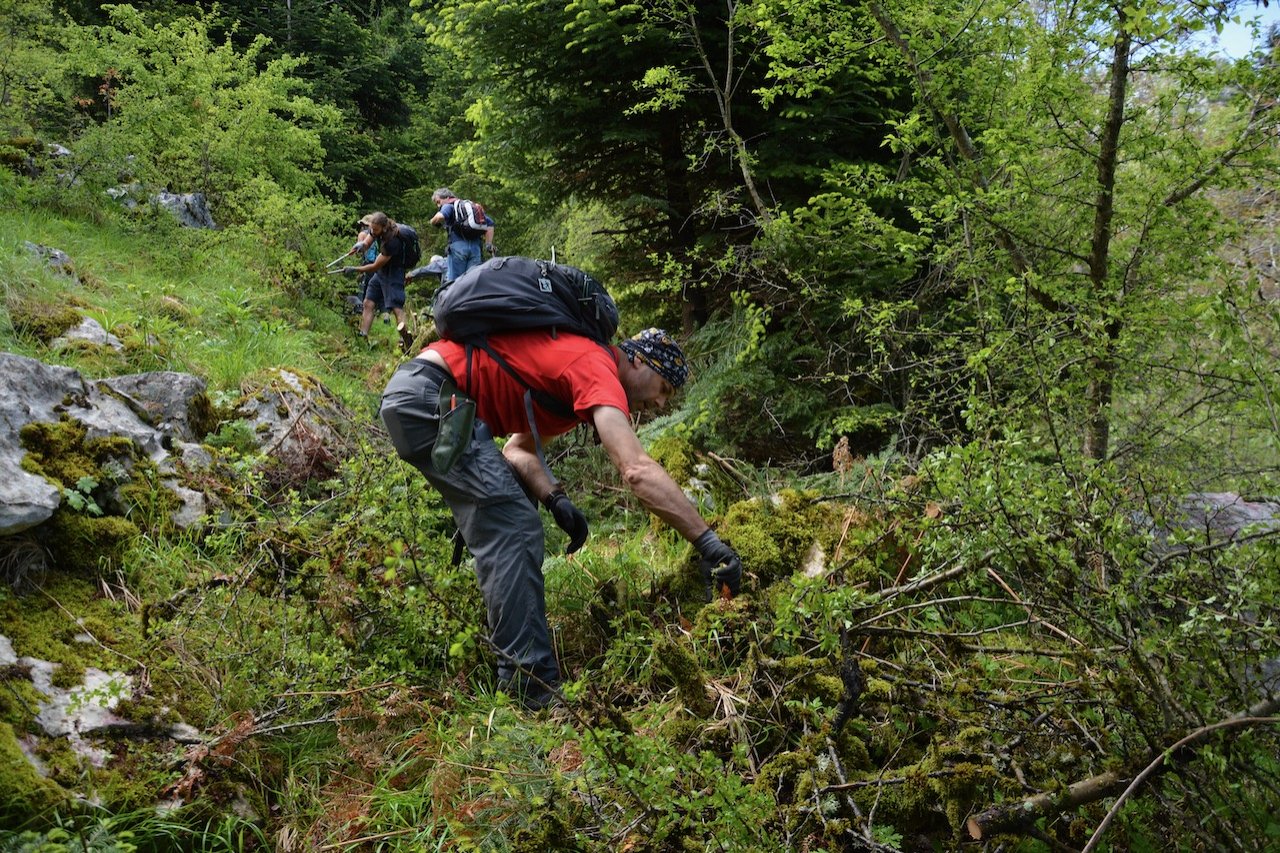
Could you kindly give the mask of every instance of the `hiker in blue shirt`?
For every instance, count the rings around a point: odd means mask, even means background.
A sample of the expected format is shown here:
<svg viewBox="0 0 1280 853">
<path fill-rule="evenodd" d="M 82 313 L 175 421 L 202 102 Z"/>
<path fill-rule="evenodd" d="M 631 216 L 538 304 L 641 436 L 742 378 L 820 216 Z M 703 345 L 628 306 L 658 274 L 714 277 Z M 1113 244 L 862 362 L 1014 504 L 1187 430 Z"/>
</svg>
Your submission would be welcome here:
<svg viewBox="0 0 1280 853">
<path fill-rule="evenodd" d="M 374 237 L 369 227 L 373 214 L 367 214 L 357 222 L 358 236 L 354 245 L 347 254 L 352 255 L 361 254 L 363 264 L 370 264 L 375 261 L 379 253 L 378 241 Z M 361 274 L 357 280 L 358 295 L 348 297 L 348 302 L 353 304 L 355 313 L 362 313 L 368 279 L 368 274 Z"/>
<path fill-rule="evenodd" d="M 486 250 L 491 256 L 495 253 L 493 242 L 494 221 L 482 210 L 485 227 L 484 232 L 468 231 L 459 220 L 458 208 L 461 201 L 447 186 L 434 191 L 432 198 L 439 211 L 429 221 L 433 226 L 445 226 L 448 238 L 447 267 L 443 280 L 446 285 L 470 269 L 483 263 Z"/>
</svg>

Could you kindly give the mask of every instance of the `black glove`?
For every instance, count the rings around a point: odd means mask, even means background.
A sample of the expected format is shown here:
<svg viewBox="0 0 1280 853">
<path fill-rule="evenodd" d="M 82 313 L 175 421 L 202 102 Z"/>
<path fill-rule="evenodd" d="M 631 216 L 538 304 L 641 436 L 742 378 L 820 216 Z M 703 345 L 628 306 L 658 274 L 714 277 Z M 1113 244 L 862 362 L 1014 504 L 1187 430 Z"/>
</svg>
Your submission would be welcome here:
<svg viewBox="0 0 1280 853">
<path fill-rule="evenodd" d="M 352 266 L 343 267 L 341 271 L 344 275 L 356 275 L 360 273 L 358 267 Z"/>
<path fill-rule="evenodd" d="M 496 249 L 493 243 L 488 243 L 485 245 L 485 249 L 491 257 L 496 256 Z"/>
<path fill-rule="evenodd" d="M 700 555 L 700 567 L 706 587 L 706 601 L 711 602 L 714 592 L 718 592 L 722 584 L 728 587 L 730 595 L 738 595 L 741 589 L 742 563 L 738 554 L 729 546 L 723 542 L 713 530 L 708 529 L 692 543 Z"/>
<path fill-rule="evenodd" d="M 588 524 L 584 514 L 572 503 L 563 490 L 556 489 L 543 500 L 544 506 L 548 509 L 559 527 L 570 536 L 570 540 L 565 553 L 572 554 L 584 544 L 589 534 Z"/>
</svg>

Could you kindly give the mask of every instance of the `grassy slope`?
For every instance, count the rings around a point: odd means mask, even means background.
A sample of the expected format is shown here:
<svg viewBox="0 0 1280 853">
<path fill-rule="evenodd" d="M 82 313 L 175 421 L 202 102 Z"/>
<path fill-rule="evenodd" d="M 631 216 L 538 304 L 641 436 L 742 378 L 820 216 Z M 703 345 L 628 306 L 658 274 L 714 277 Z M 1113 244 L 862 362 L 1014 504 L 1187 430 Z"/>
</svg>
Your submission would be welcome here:
<svg viewBox="0 0 1280 853">
<path fill-rule="evenodd" d="M 185 230 L 159 217 L 108 211 L 103 221 L 57 215 L 40 208 L 0 207 L 0 279 L 5 305 L 0 321 L 0 345 L 4 350 L 80 369 L 89 376 L 163 369 L 189 372 L 207 379 L 211 392 L 235 392 L 244 378 L 273 367 L 287 366 L 313 373 L 359 411 L 370 411 L 388 366 L 398 362 L 393 331 L 379 322 L 373 330 L 380 346 L 372 351 L 357 345 L 339 297 L 350 280 L 322 275 L 322 263 L 288 285 L 266 283 L 270 261 L 257 256 L 268 250 L 253 235 Z M 125 353 L 55 351 L 15 329 L 14 308 L 23 305 L 57 306 L 71 300 L 127 344 Z M 54 273 L 21 246 L 24 241 L 59 249 L 71 256 L 75 277 Z M 334 257 L 346 248 L 345 237 L 331 239 Z"/>
</svg>

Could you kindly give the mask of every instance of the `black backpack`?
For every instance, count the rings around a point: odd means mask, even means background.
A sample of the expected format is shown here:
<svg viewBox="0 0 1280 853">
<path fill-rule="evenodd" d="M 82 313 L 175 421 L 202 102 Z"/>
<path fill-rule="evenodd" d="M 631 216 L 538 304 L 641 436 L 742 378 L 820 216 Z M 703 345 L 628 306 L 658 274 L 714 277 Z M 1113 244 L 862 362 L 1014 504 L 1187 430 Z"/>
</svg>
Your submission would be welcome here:
<svg viewBox="0 0 1280 853">
<path fill-rule="evenodd" d="M 616 334 L 620 317 L 615 302 L 601 283 L 583 271 L 571 266 L 519 256 L 494 258 L 468 271 L 439 290 L 433 304 L 433 318 L 440 337 L 468 345 L 468 365 L 471 346 L 481 348 L 512 376 L 517 379 L 544 408 L 563 417 L 573 418 L 572 406 L 532 387 L 487 344 L 487 334 L 498 331 L 543 328 L 580 334 L 608 347 Z"/>
<path fill-rule="evenodd" d="M 412 227 L 402 223 L 397 223 L 398 235 L 401 245 L 403 265 L 405 270 L 413 269 L 421 259 L 421 249 L 417 232 Z"/>
</svg>

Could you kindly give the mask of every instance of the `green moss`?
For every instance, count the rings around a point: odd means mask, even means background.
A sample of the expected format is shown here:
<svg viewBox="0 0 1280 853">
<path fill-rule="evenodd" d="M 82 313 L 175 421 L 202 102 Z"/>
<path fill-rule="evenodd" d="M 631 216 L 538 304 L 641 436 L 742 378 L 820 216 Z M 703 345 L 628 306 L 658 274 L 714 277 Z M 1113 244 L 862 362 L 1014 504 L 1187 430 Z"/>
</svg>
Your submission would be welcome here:
<svg viewBox="0 0 1280 853">
<path fill-rule="evenodd" d="M 80 573 L 97 574 L 103 567 L 118 566 L 128 544 L 141 533 L 133 522 L 118 516 L 95 517 L 60 508 L 46 524 L 50 528 L 49 548 L 57 568 Z"/>
<path fill-rule="evenodd" d="M 64 414 L 57 423 L 37 422 L 24 425 L 19 432 L 20 443 L 27 452 L 21 463 L 23 468 L 67 488 L 76 488 L 83 476 L 102 480 L 102 466 L 109 461 L 135 458 L 137 454 L 132 441 L 124 436 L 108 436 L 87 439 L 87 427 L 81 422 Z"/>
<path fill-rule="evenodd" d="M 23 731 L 39 711 L 38 707 L 42 697 L 28 679 L 26 668 L 15 665 L 0 671 L 0 723 L 11 725 Z"/>
<path fill-rule="evenodd" d="M 689 716 L 680 716 L 663 721 L 658 728 L 658 735 L 668 742 L 678 746 L 686 746 L 694 742 L 697 738 L 704 725 L 702 721 L 696 720 Z"/>
<path fill-rule="evenodd" d="M 817 494 L 787 489 L 780 492 L 773 500 L 753 499 L 739 502 L 730 507 L 718 529 L 720 536 L 739 552 L 748 571 L 756 575 L 762 587 L 790 575 L 801 567 L 811 547 L 817 541 L 830 554 L 840 533 L 841 513 L 837 507 L 819 500 Z"/>
<path fill-rule="evenodd" d="M 985 754 L 989 749 L 989 733 L 982 727 L 972 726 L 960 730 L 946 740 L 935 739 L 924 763 L 936 772 L 929 781 L 929 785 L 943 804 L 949 825 L 955 833 L 959 833 L 976 802 L 984 802 L 990 799 L 992 786 L 997 779 L 996 770 L 985 761 Z"/>
<path fill-rule="evenodd" d="M 127 698 L 119 701 L 114 710 L 116 714 L 131 721 L 161 726 L 167 726 L 182 722 L 181 716 L 156 696 L 146 696 L 139 698 Z"/>
<path fill-rule="evenodd" d="M 651 457 L 660 464 L 677 483 L 684 484 L 694 477 L 696 463 L 693 448 L 686 438 L 670 433 L 666 433 L 649 444 L 648 451 Z"/>
<path fill-rule="evenodd" d="M 26 299 L 12 299 L 7 305 L 14 330 L 20 337 L 46 344 L 78 325 L 83 319 L 81 313 L 64 301 L 48 302 Z"/>
<path fill-rule="evenodd" d="M 875 678 L 867 678 L 865 684 L 862 696 L 863 701 L 870 701 L 874 700 L 888 702 L 892 700 L 893 694 L 893 689 L 891 683 L 885 679 Z"/>
<path fill-rule="evenodd" d="M 531 825 L 516 831 L 513 835 L 511 849 L 512 853 L 541 853 L 545 851 L 575 851 L 587 849 L 575 841 L 574 827 L 580 825 L 583 815 L 576 799 L 568 797 L 557 797 L 552 799 L 553 805 L 540 809 L 532 816 Z"/>
<path fill-rule="evenodd" d="M 86 669 L 82 662 L 77 661 L 60 664 L 53 672 L 51 678 L 52 685 L 61 689 L 68 690 L 76 687 L 83 683 Z"/>
<path fill-rule="evenodd" d="M 760 601 L 750 596 L 739 596 L 730 600 L 716 599 L 709 605 L 699 609 L 690 632 L 692 638 L 707 650 L 711 666 L 731 668 L 741 664 L 760 640 L 758 628 L 762 621 L 770 618 L 770 614 L 763 612 Z"/>
<path fill-rule="evenodd" d="M 119 436 L 87 438 L 87 427 L 81 422 L 64 414 L 57 423 L 40 422 L 27 424 L 19 432 L 20 441 L 27 452 L 21 463 L 23 468 L 100 505 L 112 483 L 107 471 L 122 470 L 119 460 L 136 458 L 136 450 L 131 439 Z M 139 529 L 131 522 L 121 517 L 84 514 L 64 504 L 46 524 L 51 534 L 45 539 L 56 568 L 95 573 L 103 564 L 117 564 L 128 542 L 138 535 Z M 98 484 L 86 493 L 84 484 L 91 480 Z M 134 474 L 147 470 L 142 465 Z"/>
<path fill-rule="evenodd" d="M 95 581 L 90 578 L 52 572 L 43 586 L 44 593 L 0 600 L 0 621 L 18 656 L 28 656 L 52 662 L 82 673 L 86 666 L 106 670 L 116 669 L 128 658 L 135 658 L 143 653 L 136 620 L 123 603 L 103 598 Z M 77 636 L 86 632 L 85 623 L 95 626 L 94 637 L 109 646 L 77 641 Z M 97 631 L 102 631 L 106 639 L 99 637 Z"/>
<path fill-rule="evenodd" d="M 0 723 L 0 828 L 30 828 L 33 818 L 51 817 L 53 811 L 68 802 L 68 794 L 53 782 L 41 776 L 22 753 L 13 728 L 8 723 Z"/>
<path fill-rule="evenodd" d="M 805 802 L 814 793 L 815 785 L 826 784 L 826 779 L 821 774 L 816 748 L 821 748 L 821 744 L 811 737 L 802 740 L 795 750 L 780 753 L 762 766 L 752 786 L 755 790 L 772 796 L 779 807 Z"/>
<path fill-rule="evenodd" d="M 854 725 L 847 723 L 836 740 L 836 747 L 846 773 L 870 772 L 877 769 L 876 765 L 872 762 L 867 744 L 870 736 L 862 734 Z"/>
<path fill-rule="evenodd" d="M 655 647 L 655 657 L 674 683 L 679 697 L 682 702 L 696 718 L 702 719 L 710 716 L 715 711 L 706 691 L 707 677 L 685 643 L 662 635 Z"/>
<path fill-rule="evenodd" d="M 188 402 L 187 409 L 187 421 L 192 434 L 198 441 L 218 429 L 219 424 L 231 416 L 231 412 L 220 412 L 206 393 L 196 393 Z"/>
</svg>

